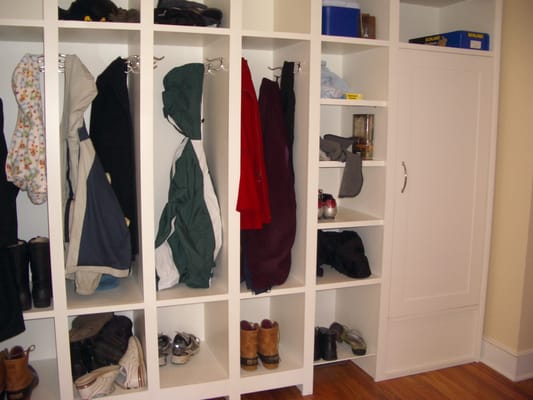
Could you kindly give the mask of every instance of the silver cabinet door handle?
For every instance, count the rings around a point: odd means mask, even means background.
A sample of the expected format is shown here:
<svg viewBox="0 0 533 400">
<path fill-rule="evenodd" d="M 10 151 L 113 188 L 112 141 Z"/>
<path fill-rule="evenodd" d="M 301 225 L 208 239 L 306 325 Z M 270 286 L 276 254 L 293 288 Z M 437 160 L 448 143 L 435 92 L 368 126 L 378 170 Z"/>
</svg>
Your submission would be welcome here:
<svg viewBox="0 0 533 400">
<path fill-rule="evenodd" d="M 405 190 L 407 185 L 408 177 L 407 169 L 406 164 L 403 160 L 402 162 L 402 166 L 404 171 L 404 180 L 403 185 L 401 191 L 401 193 L 404 193 Z"/>
</svg>

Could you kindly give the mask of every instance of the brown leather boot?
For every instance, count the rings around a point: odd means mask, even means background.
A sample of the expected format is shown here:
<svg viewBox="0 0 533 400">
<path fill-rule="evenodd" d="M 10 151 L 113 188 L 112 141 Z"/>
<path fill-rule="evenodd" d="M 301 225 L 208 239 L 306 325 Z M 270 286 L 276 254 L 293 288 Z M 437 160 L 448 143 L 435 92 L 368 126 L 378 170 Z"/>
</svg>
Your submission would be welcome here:
<svg viewBox="0 0 533 400">
<path fill-rule="evenodd" d="M 241 366 L 244 370 L 251 371 L 256 370 L 258 365 L 258 323 L 251 323 L 245 320 L 241 321 L 240 334 L 240 346 Z"/>
<path fill-rule="evenodd" d="M 29 356 L 29 352 L 34 350 L 36 346 L 32 345 L 28 349 L 24 350 L 21 346 L 15 346 L 10 351 L 4 362 L 6 373 L 6 386 L 7 400 L 30 400 L 32 391 L 38 385 L 38 375 L 31 365 L 28 364 Z"/>
<path fill-rule="evenodd" d="M 6 377 L 4 359 L 6 358 L 7 350 L 8 349 L 4 349 L 4 350 L 0 352 L 0 399 L 4 399 L 5 389 L 6 381 L 5 383 Z"/>
<path fill-rule="evenodd" d="M 264 319 L 259 327 L 258 340 L 258 352 L 264 367 L 268 369 L 274 369 L 278 367 L 280 359 L 278 350 L 279 340 L 279 327 L 277 322 Z"/>
</svg>

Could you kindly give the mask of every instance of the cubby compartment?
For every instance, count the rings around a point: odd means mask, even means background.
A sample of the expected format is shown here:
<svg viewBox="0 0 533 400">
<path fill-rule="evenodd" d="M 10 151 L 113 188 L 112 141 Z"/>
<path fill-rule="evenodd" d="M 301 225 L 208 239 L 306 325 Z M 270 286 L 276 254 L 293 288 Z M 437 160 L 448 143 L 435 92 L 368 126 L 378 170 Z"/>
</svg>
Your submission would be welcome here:
<svg viewBox="0 0 533 400">
<path fill-rule="evenodd" d="M 115 310 L 117 311 L 99 309 L 92 313 L 88 318 L 82 314 L 68 316 L 69 337 L 83 337 L 84 333 L 91 332 L 91 344 L 87 344 L 84 340 L 77 342 L 82 354 L 87 358 L 86 349 L 93 349 L 96 342 L 104 343 L 103 347 L 112 345 L 112 341 L 106 342 L 106 337 L 101 334 L 98 337 L 98 332 L 103 329 L 111 330 L 122 333 L 127 325 L 125 323 L 125 317 L 131 321 L 131 331 L 132 335 L 137 337 L 141 345 L 143 361 L 146 366 L 149 362 L 146 357 L 146 344 L 147 340 L 145 328 L 145 314 L 143 309 L 133 309 Z M 144 392 L 149 388 L 151 383 L 148 381 L 147 386 L 137 389 L 123 389 L 116 382 L 111 396 L 128 394 L 132 395 L 139 392 Z M 115 365 L 114 360 L 115 355 L 111 356 L 107 355 L 102 359 L 98 360 L 96 351 L 92 357 L 93 362 L 111 364 Z M 69 351 L 70 357 L 77 357 L 79 354 L 74 355 L 74 348 L 69 341 Z M 72 329 L 73 323 L 78 318 L 85 318 L 84 323 L 77 322 L 77 329 Z M 72 372 L 73 359 L 69 358 L 69 368 L 68 376 L 73 377 Z M 73 399 L 80 399 L 80 396 L 73 383 Z M 101 319 L 95 324 L 99 316 L 103 316 L 105 311 L 107 313 L 106 317 Z M 101 327 L 99 331 L 95 332 L 97 326 Z M 70 336 L 71 332 L 75 332 L 75 336 Z M 122 319 L 118 318 L 111 320 L 112 317 L 121 317 Z M 84 348 L 84 346 L 94 346 L 92 347 Z M 104 357 L 100 353 L 98 357 Z M 79 364 L 81 360 L 75 360 Z M 118 341 L 117 337 L 112 340 Z M 64 375 L 68 375 L 65 371 Z"/>
<path fill-rule="evenodd" d="M 57 362 L 56 332 L 53 318 L 48 317 L 42 318 L 32 318 L 28 315 L 25 315 L 25 322 L 26 330 L 20 334 L 1 343 L 1 348 L 9 350 L 15 346 L 22 346 L 25 350 L 33 346 L 33 350 L 29 352 L 29 363 L 37 372 L 39 379 L 39 383 L 32 394 L 34 398 L 45 400 L 56 400 L 59 392 L 59 374 Z M 36 336 L 35 332 L 40 332 Z"/>
<path fill-rule="evenodd" d="M 95 30 L 90 24 L 85 28 L 59 28 L 59 54 L 75 54 L 87 68 L 96 81 L 100 74 L 114 61 L 119 57 L 125 60 L 131 56 L 139 55 L 140 45 L 140 35 L 136 29 L 102 29 L 102 25 Z M 97 290 L 91 295 L 81 295 L 76 292 L 74 281 L 66 279 L 68 308 L 72 310 L 104 306 L 109 307 L 127 305 L 134 306 L 143 302 L 142 268 L 140 257 L 134 254 L 128 277 L 118 279 L 118 286 L 107 290 Z M 140 99 L 139 70 L 131 70 L 128 74 L 128 93 L 130 104 L 130 110 L 133 126 L 133 139 L 135 166 L 135 175 L 137 195 L 137 209 L 140 204 L 140 191 L 139 172 L 141 168 L 140 161 L 140 117 L 139 106 Z M 63 113 L 64 79 L 63 72 L 59 72 L 59 121 Z M 84 113 L 84 120 L 89 132 L 91 128 L 91 114 L 92 108 L 90 105 Z M 66 174 L 66 166 L 62 166 L 61 175 Z M 140 212 L 137 210 L 137 220 L 140 224 Z M 141 238 L 139 234 L 137 241 L 141 246 Z M 125 73 L 127 68 L 125 63 Z"/>
<path fill-rule="evenodd" d="M 110 17 L 103 16 L 101 20 L 92 20 L 91 15 L 80 17 L 82 16 L 75 15 L 75 17 L 80 19 L 71 20 L 65 23 L 75 25 L 79 23 L 87 25 L 88 24 L 95 26 L 105 24 L 138 24 L 141 10 L 141 0 L 112 0 L 112 2 L 117 8 L 117 14 Z M 58 7 L 66 12 L 70 11 L 71 4 L 75 2 L 75 0 L 57 0 Z M 102 13 L 107 10 L 105 4 L 90 10 L 97 14 Z M 76 13 L 79 13 L 78 9 L 76 9 Z M 74 16 L 69 17 L 74 19 Z"/>
<path fill-rule="evenodd" d="M 259 324 L 265 319 L 269 319 L 278 323 L 279 327 L 279 352 L 280 360 L 278 368 L 274 369 L 268 369 L 263 367 L 260 360 L 258 368 L 254 371 L 246 371 L 241 368 L 241 378 L 252 378 L 267 374 L 272 374 L 277 375 L 281 373 L 297 370 L 303 367 L 304 347 L 303 336 L 304 338 L 305 296 L 303 293 L 294 293 L 296 294 L 272 296 L 261 296 L 241 300 L 241 306 L 240 319 Z M 243 384 L 246 386 L 253 386 L 253 382 Z M 285 378 L 279 376 L 280 381 Z M 261 390 L 258 387 L 254 390 Z"/>
<path fill-rule="evenodd" d="M 367 347 L 366 354 L 362 356 L 354 355 L 350 346 L 346 343 L 337 343 L 337 361 L 346 360 L 352 360 L 359 364 L 372 364 L 375 360 L 377 348 L 377 339 L 379 315 L 380 284 L 366 286 L 323 290 L 318 291 L 316 295 L 315 326 L 328 328 L 334 321 L 351 329 L 357 330 L 366 343 Z M 375 375 L 375 364 L 374 370 L 363 367 L 371 376 Z M 315 364 L 325 363 L 325 360 L 317 360 Z"/>
<path fill-rule="evenodd" d="M 380 42 L 376 45 L 372 40 L 361 44 L 353 39 L 336 39 L 323 36 L 322 43 L 322 62 L 325 62 L 328 69 L 342 79 L 348 87 L 351 93 L 357 93 L 362 95 L 362 99 L 366 101 L 386 101 L 388 97 L 388 92 L 389 80 L 388 76 L 389 60 L 389 52 L 387 43 Z"/>
<path fill-rule="evenodd" d="M 164 389 L 186 386 L 204 386 L 207 392 L 212 393 L 212 397 L 223 395 L 225 393 L 213 393 L 214 387 L 219 387 L 215 383 L 227 380 L 229 376 L 229 360 L 228 305 L 228 301 L 212 301 L 214 302 L 195 303 L 164 307 L 158 307 L 157 314 L 158 332 L 169 336 L 171 342 L 177 333 L 184 332 L 196 336 L 200 341 L 199 351 L 195 354 L 184 364 L 173 364 L 169 355 L 166 365 L 159 367 L 160 387 Z M 155 360 L 151 360 L 155 366 Z"/>
<path fill-rule="evenodd" d="M 322 189 L 324 193 L 332 194 L 336 200 L 338 212 L 334 218 L 323 218 L 319 220 L 319 227 L 331 225 L 333 228 L 337 224 L 346 222 L 350 227 L 350 220 L 354 223 L 359 222 L 364 225 L 371 224 L 383 224 L 382 220 L 384 215 L 384 198 L 378 196 L 384 194 L 385 186 L 385 169 L 380 167 L 364 167 L 362 172 L 363 176 L 363 183 L 360 193 L 354 197 L 338 197 L 339 191 L 340 183 L 344 174 L 344 168 L 320 168 L 319 175 L 319 189 Z"/>
<path fill-rule="evenodd" d="M 331 265 L 322 265 L 323 276 L 317 276 L 316 283 L 318 290 L 324 290 L 334 288 L 374 285 L 381 280 L 383 268 L 383 257 L 382 253 L 383 243 L 383 226 L 369 226 L 350 229 L 342 229 L 345 230 L 352 230 L 356 232 L 362 240 L 371 273 L 368 278 L 356 279 L 350 277 L 340 272 Z"/>
<path fill-rule="evenodd" d="M 309 34 L 310 30 L 311 0 L 292 0 L 289 2 L 282 0 L 242 0 L 243 10 L 242 9 L 243 22 L 243 29 L 246 31 L 255 31 L 267 33 L 274 36 L 285 33 L 296 34 Z"/>
<path fill-rule="evenodd" d="M 496 4 L 497 0 L 448 0 L 436 2 L 429 0 L 400 0 L 400 21 L 399 32 L 400 42 L 408 42 L 409 39 L 459 30 L 463 30 L 484 33 L 488 33 L 492 39 L 495 27 L 494 23 L 496 16 L 497 9 Z M 490 45 L 492 49 L 492 40 Z"/>
<path fill-rule="evenodd" d="M 364 166 L 381 166 L 385 165 L 387 151 L 388 111 L 387 107 L 376 106 L 372 107 L 356 106 L 357 103 L 348 101 L 328 102 L 323 102 L 320 111 L 320 136 L 327 134 L 331 134 L 344 137 L 354 137 L 354 115 L 359 114 L 370 114 L 374 115 L 373 133 L 373 153 L 372 160 L 363 160 Z M 331 167 L 336 165 L 329 162 L 321 162 L 320 167 Z M 353 147 L 351 146 L 346 150 L 353 151 Z"/>
<path fill-rule="evenodd" d="M 214 269 L 209 288 L 201 289 L 188 287 L 184 282 L 157 292 L 157 297 L 160 301 L 222 294 L 227 293 L 229 272 L 227 242 L 228 212 L 233 206 L 228 203 L 230 196 L 228 185 L 232 178 L 229 171 L 228 151 L 230 144 L 228 123 L 229 107 L 229 69 L 235 67 L 229 64 L 229 38 L 223 34 L 198 34 L 157 31 L 154 36 L 154 57 L 161 58 L 153 74 L 154 83 L 153 102 L 154 111 L 153 146 L 153 172 L 154 220 L 155 236 L 157 234 L 161 216 L 168 199 L 170 180 L 175 155 L 180 143 L 182 136 L 164 116 L 162 94 L 164 90 L 163 81 L 166 75 L 175 68 L 191 63 L 204 63 L 204 72 L 201 115 L 202 120 L 201 133 L 201 141 L 193 140 L 193 146 L 203 150 L 218 203 L 222 227 L 221 248 L 215 260 L 216 265 Z"/>
<path fill-rule="evenodd" d="M 376 40 L 389 40 L 390 36 L 390 2 L 393 0 L 359 0 L 361 14 L 365 13 L 375 17 L 376 21 Z"/>
<path fill-rule="evenodd" d="M 16 20 L 16 24 L 27 24 L 42 23 L 43 17 L 43 4 L 42 0 L 21 0 L 16 2 L 8 1 L 4 1 L 0 3 L 0 19 L 5 21 Z"/>
<path fill-rule="evenodd" d="M 203 5 L 208 8 L 218 9 L 222 14 L 222 19 L 219 27 L 215 29 L 225 28 L 229 28 L 230 24 L 231 0 L 200 0 L 195 2 Z M 190 30 L 191 27 L 196 30 L 208 30 L 215 27 L 211 26 L 206 27 L 199 25 L 190 25 L 196 21 L 197 21 L 197 17 L 188 16 L 187 12 L 184 12 L 176 15 L 178 20 L 183 21 L 184 25 L 162 24 L 158 22 L 159 30 L 161 26 L 166 26 L 185 27 L 184 30 Z M 154 10 L 159 4 L 159 0 L 154 0 Z M 206 20 L 205 20 L 200 23 L 204 24 Z"/>
<path fill-rule="evenodd" d="M 292 151 L 295 179 L 296 213 L 296 235 L 292 250 L 290 275 L 282 285 L 273 287 L 272 290 L 302 287 L 305 283 L 306 233 L 305 229 L 306 211 L 309 200 L 307 196 L 308 164 L 308 157 L 307 148 L 309 144 L 309 98 L 310 94 L 309 71 L 310 43 L 306 40 L 282 39 L 271 39 L 245 36 L 242 41 L 242 55 L 247 61 L 256 93 L 259 98 L 261 83 L 263 79 L 278 81 L 285 61 L 294 62 L 294 84 L 295 102 L 294 125 L 294 141 Z M 241 284 L 241 293 L 246 292 L 246 284 Z"/>
</svg>

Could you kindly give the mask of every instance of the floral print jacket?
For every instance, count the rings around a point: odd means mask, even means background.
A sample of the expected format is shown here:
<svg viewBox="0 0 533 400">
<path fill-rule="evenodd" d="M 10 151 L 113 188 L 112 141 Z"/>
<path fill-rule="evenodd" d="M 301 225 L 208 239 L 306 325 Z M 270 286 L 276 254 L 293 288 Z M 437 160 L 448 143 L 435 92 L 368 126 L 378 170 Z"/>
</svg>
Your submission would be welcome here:
<svg viewBox="0 0 533 400">
<path fill-rule="evenodd" d="M 26 191 L 33 204 L 41 204 L 47 201 L 47 192 L 45 146 L 45 134 L 43 120 L 39 57 L 35 55 L 26 54 L 16 66 L 12 78 L 12 88 L 19 108 L 16 126 L 12 136 L 5 167 L 7 180 L 12 182 L 22 190 Z"/>
</svg>

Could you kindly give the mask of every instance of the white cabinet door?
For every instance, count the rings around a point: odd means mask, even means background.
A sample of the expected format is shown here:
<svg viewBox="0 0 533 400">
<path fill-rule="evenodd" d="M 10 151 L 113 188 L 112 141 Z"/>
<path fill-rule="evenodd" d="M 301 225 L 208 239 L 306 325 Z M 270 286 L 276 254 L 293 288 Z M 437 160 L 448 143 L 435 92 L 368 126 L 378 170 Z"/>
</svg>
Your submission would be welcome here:
<svg viewBox="0 0 533 400">
<path fill-rule="evenodd" d="M 397 139 L 393 255 L 392 261 L 390 317 L 414 315 L 479 304 L 486 240 L 491 134 L 492 72 L 492 57 L 484 55 L 401 49 L 399 57 Z"/>
</svg>

